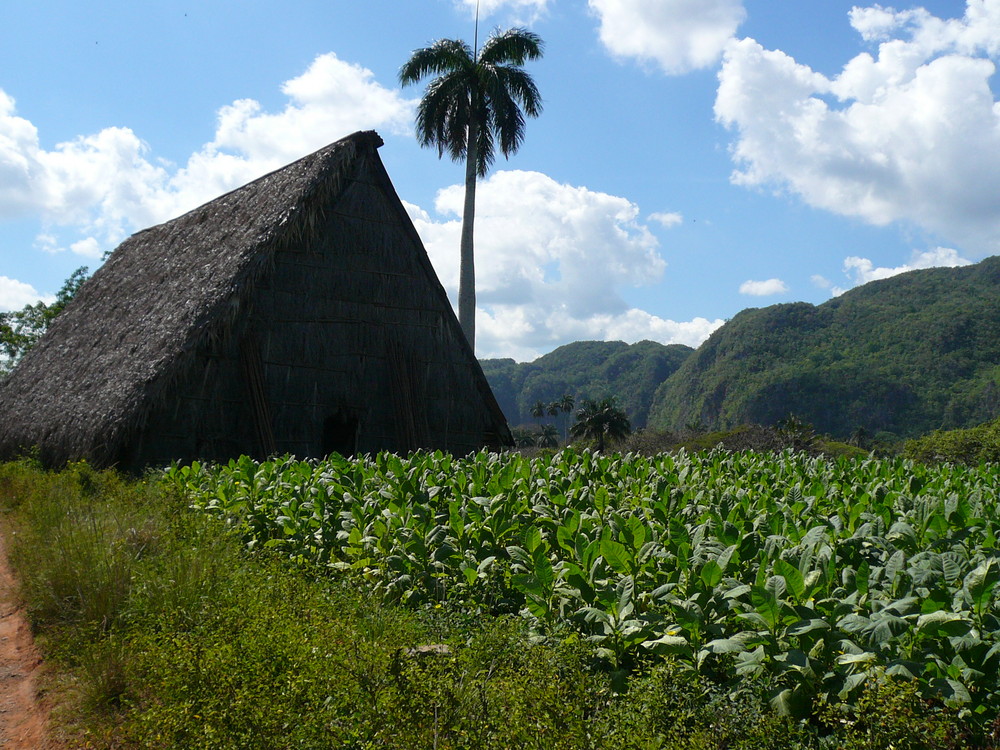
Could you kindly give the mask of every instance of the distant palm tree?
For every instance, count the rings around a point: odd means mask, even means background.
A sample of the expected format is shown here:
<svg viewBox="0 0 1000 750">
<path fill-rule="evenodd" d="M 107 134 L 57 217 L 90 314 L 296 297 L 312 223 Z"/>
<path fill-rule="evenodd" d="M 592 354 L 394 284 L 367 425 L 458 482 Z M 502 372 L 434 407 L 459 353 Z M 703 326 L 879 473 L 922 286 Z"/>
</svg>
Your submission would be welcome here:
<svg viewBox="0 0 1000 750">
<path fill-rule="evenodd" d="M 559 441 L 559 435 L 558 430 L 553 424 L 548 424 L 542 426 L 537 438 L 536 439 L 536 446 L 544 448 L 554 448 L 558 447 Z"/>
<path fill-rule="evenodd" d="M 868 442 L 869 434 L 867 430 L 862 426 L 857 426 L 849 438 L 848 444 L 861 448 L 865 448 Z"/>
<path fill-rule="evenodd" d="M 546 415 L 547 409 L 546 405 L 541 401 L 539 400 L 532 406 L 530 412 L 532 417 L 536 419 L 541 420 Z"/>
<path fill-rule="evenodd" d="M 558 402 L 560 410 L 565 414 L 563 437 L 564 442 L 568 443 L 569 433 L 569 415 L 573 410 L 575 406 L 575 397 L 571 394 L 565 394 Z"/>
<path fill-rule="evenodd" d="M 618 408 L 613 398 L 605 398 L 599 401 L 591 399 L 584 399 L 580 410 L 577 415 L 577 421 L 571 429 L 571 434 L 575 437 L 596 440 L 598 451 L 604 452 L 607 441 L 616 441 L 627 437 L 631 430 L 631 425 L 624 411 Z"/>
<path fill-rule="evenodd" d="M 485 176 L 494 160 L 497 142 L 505 158 L 517 151 L 525 135 L 525 115 L 537 118 L 542 108 L 541 98 L 533 79 L 520 67 L 527 61 L 541 58 L 544 44 L 539 36 L 524 29 L 515 28 L 491 34 L 480 50 L 473 50 L 462 40 L 441 39 L 428 47 L 415 50 L 398 74 L 401 85 L 414 84 L 429 75 L 433 76 L 418 107 L 416 119 L 417 138 L 422 146 L 437 146 L 440 158 L 446 150 L 453 160 L 466 162 L 465 192 L 460 257 L 459 322 L 471 347 L 475 349 L 475 312 L 476 306 L 473 237 L 477 177 Z"/>
<path fill-rule="evenodd" d="M 534 447 L 536 444 L 535 435 L 529 430 L 522 428 L 514 428 L 511 430 L 515 443 L 516 447 L 521 448 Z"/>
</svg>

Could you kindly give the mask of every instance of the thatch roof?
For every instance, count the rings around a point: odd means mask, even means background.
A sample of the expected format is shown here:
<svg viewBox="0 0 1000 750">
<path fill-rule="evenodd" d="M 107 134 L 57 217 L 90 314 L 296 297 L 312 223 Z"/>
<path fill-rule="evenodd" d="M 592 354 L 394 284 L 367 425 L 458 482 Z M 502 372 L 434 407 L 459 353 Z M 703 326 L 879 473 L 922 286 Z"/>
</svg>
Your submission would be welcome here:
<svg viewBox="0 0 1000 750">
<path fill-rule="evenodd" d="M 0 455 L 9 455 L 28 446 L 40 445 L 45 460 L 51 464 L 83 457 L 101 463 L 113 460 L 119 447 L 142 426 L 150 410 L 185 373 L 199 347 L 226 334 L 250 304 L 255 280 L 269 268 L 275 250 L 305 241 L 337 197 L 361 157 L 374 154 L 383 142 L 375 132 L 358 132 L 170 221 L 140 232 L 127 239 L 81 289 L 43 338 L 0 385 Z M 430 279 L 447 305 L 447 299 L 410 221 L 406 220 Z M 502 413 L 482 377 L 484 399 L 503 425 Z M 470 346 L 460 337 L 472 362 L 476 361 Z"/>
</svg>

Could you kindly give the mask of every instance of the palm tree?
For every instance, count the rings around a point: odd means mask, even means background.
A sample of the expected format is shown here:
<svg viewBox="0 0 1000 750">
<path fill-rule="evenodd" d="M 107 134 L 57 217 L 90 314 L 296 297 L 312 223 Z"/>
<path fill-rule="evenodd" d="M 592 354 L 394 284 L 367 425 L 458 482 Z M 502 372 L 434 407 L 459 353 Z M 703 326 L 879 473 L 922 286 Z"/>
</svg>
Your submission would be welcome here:
<svg viewBox="0 0 1000 750">
<path fill-rule="evenodd" d="M 520 448 L 535 447 L 535 437 L 533 433 L 527 429 L 515 427 L 511 431 L 516 447 Z"/>
<path fill-rule="evenodd" d="M 559 439 L 558 429 L 552 424 L 542 425 L 536 440 L 536 444 L 542 448 L 554 448 L 558 447 Z"/>
<path fill-rule="evenodd" d="M 520 66 L 542 56 L 543 43 L 539 36 L 523 28 L 492 33 L 480 50 L 473 50 L 462 40 L 442 39 L 425 48 L 415 50 L 399 72 L 400 85 L 414 84 L 429 75 L 436 76 L 429 83 L 417 110 L 416 121 L 417 138 L 422 146 L 436 146 L 441 157 L 447 151 L 453 160 L 466 162 L 465 194 L 460 255 L 459 321 L 471 347 L 475 349 L 475 282 L 473 242 L 476 182 L 479 177 L 485 176 L 493 162 L 497 144 L 505 157 L 517 151 L 524 137 L 526 116 L 537 117 L 542 109 L 541 98 L 534 81 Z"/>
<path fill-rule="evenodd" d="M 571 412 L 575 405 L 575 397 L 571 394 L 565 394 L 560 400 L 559 402 L 561 410 L 565 412 Z"/>
<path fill-rule="evenodd" d="M 607 441 L 615 441 L 623 439 L 631 432 L 631 425 L 624 411 L 618 408 L 613 398 L 605 398 L 599 401 L 591 399 L 584 399 L 580 410 L 577 415 L 577 421 L 571 429 L 571 434 L 575 437 L 597 440 L 597 450 L 603 452 Z"/>
<path fill-rule="evenodd" d="M 532 417 L 540 421 L 545 416 L 547 408 L 543 402 L 539 400 L 531 407 L 530 412 Z"/>
<path fill-rule="evenodd" d="M 558 402 L 560 410 L 564 413 L 565 417 L 564 426 L 564 442 L 568 443 L 569 419 L 569 415 L 575 407 L 575 397 L 571 394 L 565 394 Z"/>
</svg>

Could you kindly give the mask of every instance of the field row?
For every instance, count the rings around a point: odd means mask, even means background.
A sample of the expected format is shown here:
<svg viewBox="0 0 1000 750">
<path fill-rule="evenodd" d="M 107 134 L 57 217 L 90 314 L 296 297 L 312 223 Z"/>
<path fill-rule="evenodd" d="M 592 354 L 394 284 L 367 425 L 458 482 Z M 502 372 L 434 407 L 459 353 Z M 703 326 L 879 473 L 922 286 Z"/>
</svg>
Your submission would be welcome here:
<svg viewBox="0 0 1000 750">
<path fill-rule="evenodd" d="M 656 456 L 606 456 L 566 450 L 549 457 L 479 454 L 461 459 L 437 453 L 304 462 L 289 459 L 258 463 L 245 458 L 225 466 L 195 465 L 170 469 L 166 480 L 201 510 L 224 517 L 252 548 L 269 548 L 297 563 L 356 575 L 386 600 L 417 604 L 446 601 L 472 612 L 521 612 L 541 636 L 588 639 L 621 682 L 642 659 L 671 653 L 702 673 L 724 681 L 763 676 L 774 686 L 773 703 L 781 711 L 802 715 L 816 698 L 851 702 L 874 669 L 918 682 L 925 693 L 977 715 L 999 709 L 1000 623 L 997 606 L 1000 467 L 925 466 L 898 460 L 833 461 L 802 456 L 718 452 Z"/>
</svg>

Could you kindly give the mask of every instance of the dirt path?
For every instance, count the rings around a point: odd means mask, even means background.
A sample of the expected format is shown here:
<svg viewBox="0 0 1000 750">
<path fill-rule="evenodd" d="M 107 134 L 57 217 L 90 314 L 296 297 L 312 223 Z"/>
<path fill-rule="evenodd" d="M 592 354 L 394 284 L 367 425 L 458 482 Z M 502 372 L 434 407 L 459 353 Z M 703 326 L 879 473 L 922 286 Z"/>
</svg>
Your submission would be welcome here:
<svg viewBox="0 0 1000 750">
<path fill-rule="evenodd" d="M 48 711 L 37 695 L 36 681 L 41 665 L 41 658 L 34 646 L 29 624 L 18 605 L 15 583 L 8 562 L 3 536 L 0 533 L 0 748 L 7 750 L 39 750 L 56 747 L 48 742 L 46 735 Z"/>
</svg>

